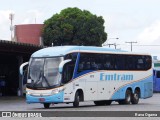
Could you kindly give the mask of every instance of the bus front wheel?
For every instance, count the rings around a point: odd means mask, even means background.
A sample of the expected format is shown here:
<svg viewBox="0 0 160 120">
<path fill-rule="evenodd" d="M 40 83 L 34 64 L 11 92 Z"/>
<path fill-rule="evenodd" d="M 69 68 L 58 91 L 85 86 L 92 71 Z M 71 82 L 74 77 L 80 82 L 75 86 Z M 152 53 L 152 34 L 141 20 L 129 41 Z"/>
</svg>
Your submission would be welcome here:
<svg viewBox="0 0 160 120">
<path fill-rule="evenodd" d="M 46 109 L 50 107 L 50 103 L 44 103 L 44 108 L 46 108 Z"/>
<path fill-rule="evenodd" d="M 79 95 L 78 90 L 75 95 L 75 98 L 73 104 L 74 107 L 79 107 L 80 96 Z"/>
</svg>

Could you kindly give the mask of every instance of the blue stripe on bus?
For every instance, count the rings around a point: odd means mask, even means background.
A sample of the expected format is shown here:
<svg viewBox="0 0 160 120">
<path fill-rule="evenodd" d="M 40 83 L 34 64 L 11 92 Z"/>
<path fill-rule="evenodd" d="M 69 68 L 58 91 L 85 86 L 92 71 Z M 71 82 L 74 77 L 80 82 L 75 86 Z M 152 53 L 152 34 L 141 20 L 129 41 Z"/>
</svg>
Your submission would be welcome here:
<svg viewBox="0 0 160 120">
<path fill-rule="evenodd" d="M 112 95 L 111 100 L 114 100 L 125 99 L 125 93 L 127 89 L 127 88 L 131 87 L 129 88 L 132 88 L 132 92 L 134 92 L 136 87 L 139 87 L 140 89 L 141 95 L 140 93 L 140 98 L 147 98 L 152 96 L 153 94 L 153 76 L 151 76 L 143 80 L 138 82 L 134 82 L 134 83 L 128 85 L 128 84 L 122 87 L 118 90 Z"/>
<path fill-rule="evenodd" d="M 98 71 L 96 70 L 84 70 L 84 71 L 77 74 L 75 74 L 74 79 L 78 77 L 86 74 L 94 71 Z"/>
<path fill-rule="evenodd" d="M 39 97 L 41 96 L 36 96 L 26 95 L 26 102 L 29 103 L 62 103 L 64 100 L 64 91 L 60 92 L 60 93 L 49 96 L 45 96 Z M 40 101 L 40 99 L 43 99 L 44 97 L 44 101 Z"/>
<path fill-rule="evenodd" d="M 78 67 L 80 58 L 80 53 L 78 53 L 76 61 L 75 67 L 73 75 L 73 78 L 72 79 L 76 78 L 77 76 Z"/>
</svg>

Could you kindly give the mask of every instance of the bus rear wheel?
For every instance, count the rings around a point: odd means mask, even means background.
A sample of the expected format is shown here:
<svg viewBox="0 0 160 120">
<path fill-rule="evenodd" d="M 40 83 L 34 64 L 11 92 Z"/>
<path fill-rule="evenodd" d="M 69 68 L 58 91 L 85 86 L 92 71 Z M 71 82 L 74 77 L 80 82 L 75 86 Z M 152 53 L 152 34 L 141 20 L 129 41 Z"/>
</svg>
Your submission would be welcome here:
<svg viewBox="0 0 160 120">
<path fill-rule="evenodd" d="M 46 109 L 50 107 L 50 103 L 44 103 L 44 108 L 46 108 Z"/>
<path fill-rule="evenodd" d="M 130 104 L 131 102 L 132 94 L 131 96 L 131 91 L 130 90 L 126 90 L 125 97 L 125 99 L 124 100 L 120 100 L 117 102 L 121 105 L 126 104 Z"/>
<path fill-rule="evenodd" d="M 136 89 L 134 94 L 132 94 L 131 103 L 134 104 L 138 104 L 139 100 L 139 91 L 137 90 Z"/>
<path fill-rule="evenodd" d="M 127 90 L 125 96 L 125 98 L 123 102 L 125 104 L 130 104 L 131 102 L 131 91 L 129 90 Z"/>
</svg>

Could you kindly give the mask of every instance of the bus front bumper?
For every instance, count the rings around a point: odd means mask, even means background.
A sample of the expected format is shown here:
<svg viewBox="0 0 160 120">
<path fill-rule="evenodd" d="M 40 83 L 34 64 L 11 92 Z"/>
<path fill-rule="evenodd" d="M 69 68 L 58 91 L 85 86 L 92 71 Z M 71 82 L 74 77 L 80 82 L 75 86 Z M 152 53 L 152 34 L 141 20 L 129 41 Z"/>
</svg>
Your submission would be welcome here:
<svg viewBox="0 0 160 120">
<path fill-rule="evenodd" d="M 62 103 L 63 101 L 64 96 L 63 98 L 64 92 L 61 92 L 53 95 L 47 96 L 34 96 L 27 94 L 26 95 L 26 102 L 29 103 Z"/>
</svg>

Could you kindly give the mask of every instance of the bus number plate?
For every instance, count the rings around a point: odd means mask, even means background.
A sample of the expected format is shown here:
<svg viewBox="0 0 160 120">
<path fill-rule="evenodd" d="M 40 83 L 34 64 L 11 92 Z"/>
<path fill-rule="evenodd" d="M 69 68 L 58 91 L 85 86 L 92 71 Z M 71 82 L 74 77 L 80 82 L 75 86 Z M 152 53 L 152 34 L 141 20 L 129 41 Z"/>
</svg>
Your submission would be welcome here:
<svg viewBox="0 0 160 120">
<path fill-rule="evenodd" d="M 39 98 L 40 103 L 41 102 L 44 102 L 45 100 L 45 98 Z"/>
</svg>

